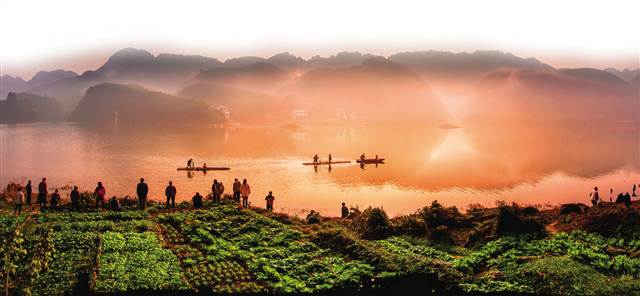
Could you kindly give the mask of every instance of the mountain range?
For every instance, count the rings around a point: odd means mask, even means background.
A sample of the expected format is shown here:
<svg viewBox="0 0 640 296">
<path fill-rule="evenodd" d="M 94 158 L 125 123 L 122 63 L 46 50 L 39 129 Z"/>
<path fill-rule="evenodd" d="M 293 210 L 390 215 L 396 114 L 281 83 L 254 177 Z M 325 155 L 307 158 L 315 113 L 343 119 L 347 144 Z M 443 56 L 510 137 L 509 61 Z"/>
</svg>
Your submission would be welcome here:
<svg viewBox="0 0 640 296">
<path fill-rule="evenodd" d="M 595 106 L 617 105 L 610 112 L 636 106 L 638 100 L 639 70 L 557 69 L 534 58 L 521 58 L 511 54 L 497 51 L 478 51 L 470 53 L 454 53 L 439 51 L 423 51 L 396 53 L 387 58 L 355 52 L 344 52 L 328 57 L 301 58 L 288 53 L 281 53 L 268 58 L 249 56 L 222 61 L 209 57 L 169 54 L 153 55 L 145 50 L 126 48 L 115 53 L 99 68 L 78 75 L 70 70 L 40 71 L 29 81 L 7 75 L 0 77 L 0 93 L 4 96 L 11 92 L 27 93 L 54 98 L 61 109 L 75 120 L 81 118 L 80 113 L 91 113 L 95 109 L 86 107 L 86 101 L 95 101 L 97 96 L 106 100 L 108 94 L 121 93 L 115 85 L 125 87 L 127 96 L 158 97 L 167 106 L 182 100 L 215 106 L 222 105 L 229 109 L 233 120 L 244 122 L 288 121 L 292 109 L 306 109 L 314 121 L 344 119 L 366 121 L 403 121 L 446 122 L 452 120 L 446 105 L 455 99 L 442 97 L 441 93 L 454 93 L 466 97 L 473 110 L 467 118 L 476 122 L 482 118 L 491 121 L 497 109 L 490 107 L 496 104 L 505 110 L 499 116 L 514 117 L 521 111 L 525 119 L 537 107 L 548 104 L 543 114 L 536 114 L 539 118 L 564 116 L 561 112 L 554 115 L 554 104 L 574 111 L 575 118 L 587 118 Z M 623 111 L 621 117 L 636 116 Z M 143 93 L 138 86 L 153 94 Z M 163 95 L 172 96 L 170 101 Z"/>
</svg>

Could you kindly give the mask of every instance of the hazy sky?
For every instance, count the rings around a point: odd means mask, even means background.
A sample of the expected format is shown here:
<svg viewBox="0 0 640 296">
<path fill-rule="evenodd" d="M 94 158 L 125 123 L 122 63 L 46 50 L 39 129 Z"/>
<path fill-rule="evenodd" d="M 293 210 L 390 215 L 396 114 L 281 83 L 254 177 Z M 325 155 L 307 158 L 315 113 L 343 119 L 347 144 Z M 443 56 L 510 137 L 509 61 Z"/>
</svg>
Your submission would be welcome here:
<svg viewBox="0 0 640 296">
<path fill-rule="evenodd" d="M 165 52 L 206 55 L 222 59 L 244 55 L 268 56 L 284 50 L 306 58 L 318 54 L 325 56 L 346 50 L 387 55 L 398 51 L 429 50 L 472 51 L 478 49 L 498 49 L 526 57 L 534 56 L 555 66 L 564 67 L 590 66 L 599 68 L 608 66 L 638 68 L 640 37 L 638 18 L 640 11 L 640 1 L 532 0 L 510 1 L 483 0 L 411 1 L 282 0 L 268 1 L 168 1 L 116 0 L 95 2 L 66 0 L 48 1 L 22 0 L 18 1 L 2 0 L 0 4 L 2 32 L 0 36 L 0 55 L 3 73 L 29 77 L 36 71 L 42 69 L 66 68 L 80 72 L 97 67 L 114 51 L 124 47 L 146 48 L 155 54 Z"/>
</svg>

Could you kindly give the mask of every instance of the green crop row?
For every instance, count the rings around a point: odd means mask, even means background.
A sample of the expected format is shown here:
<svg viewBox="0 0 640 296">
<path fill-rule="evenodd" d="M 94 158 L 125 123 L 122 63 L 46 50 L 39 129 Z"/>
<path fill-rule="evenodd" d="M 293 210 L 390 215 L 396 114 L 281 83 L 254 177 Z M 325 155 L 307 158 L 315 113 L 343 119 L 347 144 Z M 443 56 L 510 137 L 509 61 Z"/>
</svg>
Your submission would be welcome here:
<svg viewBox="0 0 640 296">
<path fill-rule="evenodd" d="M 240 210 L 232 206 L 221 206 L 214 209 L 171 214 L 159 216 L 159 221 L 167 225 L 175 226 L 184 237 L 188 238 L 188 242 L 198 247 L 209 262 L 239 262 L 248 269 L 258 282 L 274 292 L 313 292 L 343 289 L 359 289 L 363 282 L 372 276 L 373 267 L 356 260 L 347 260 L 342 256 L 321 248 L 304 238 L 302 233 L 273 219 L 245 210 Z"/>
<path fill-rule="evenodd" d="M 95 290 L 101 293 L 112 293 L 132 291 L 184 290 L 188 288 L 183 279 L 183 273 L 178 263 L 177 257 L 170 251 L 162 248 L 155 234 L 151 232 L 137 233 L 129 233 L 107 232 L 102 235 L 101 254 L 99 260 L 99 266 Z"/>
</svg>

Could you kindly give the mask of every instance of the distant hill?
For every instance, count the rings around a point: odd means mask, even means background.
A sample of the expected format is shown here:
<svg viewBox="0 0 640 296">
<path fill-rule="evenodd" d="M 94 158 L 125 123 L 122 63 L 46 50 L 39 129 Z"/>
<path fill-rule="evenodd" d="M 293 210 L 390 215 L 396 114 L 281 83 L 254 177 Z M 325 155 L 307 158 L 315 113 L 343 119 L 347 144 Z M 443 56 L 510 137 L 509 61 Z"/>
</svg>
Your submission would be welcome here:
<svg viewBox="0 0 640 296">
<path fill-rule="evenodd" d="M 490 72 L 505 68 L 510 68 L 524 70 L 553 70 L 553 67 L 543 63 L 534 58 L 521 58 L 511 54 L 498 51 L 477 51 L 470 53 L 464 52 L 456 53 L 441 51 L 417 51 L 393 54 L 388 58 L 392 61 L 406 66 L 428 79 L 478 79 Z"/>
<path fill-rule="evenodd" d="M 79 75 L 72 71 L 57 69 L 59 70 L 47 71 L 40 71 L 33 76 L 31 80 L 26 83 L 25 89 L 29 89 L 37 87 L 43 85 L 45 85 L 59 81 L 59 80 L 76 77 Z"/>
<path fill-rule="evenodd" d="M 168 92 L 173 92 L 181 88 L 185 82 L 202 71 L 222 63 L 215 59 L 199 56 L 192 56 L 168 54 L 162 54 L 155 56 L 146 51 L 130 48 L 126 48 L 115 53 L 102 66 L 95 70 L 84 72 L 81 76 L 67 78 L 48 84 L 35 87 L 29 90 L 36 93 L 50 95 L 58 98 L 66 104 L 67 109 L 72 110 L 90 86 L 105 82 L 128 83 L 138 84 Z"/>
<path fill-rule="evenodd" d="M 450 119 L 446 110 L 427 84 L 415 73 L 408 68 L 381 57 L 366 59 L 361 65 L 339 68 L 322 68 L 310 71 L 302 76 L 292 92 L 300 99 L 298 103 L 307 107 L 313 116 L 321 118 L 326 117 L 349 119 L 360 121 L 373 122 L 439 123 L 445 123 Z"/>
<path fill-rule="evenodd" d="M 64 114 L 58 102 L 53 98 L 26 93 L 14 93 L 12 92 L 7 95 L 7 100 L 0 100 L 0 123 L 27 123 L 47 121 L 57 121 L 64 120 Z"/>
<path fill-rule="evenodd" d="M 364 54 L 357 52 L 341 52 L 337 54 L 326 57 L 315 56 L 310 59 L 305 59 L 291 54 L 287 52 L 283 52 L 268 58 L 249 56 L 228 59 L 224 62 L 224 66 L 235 67 L 244 67 L 253 64 L 263 62 L 269 63 L 289 71 L 296 70 L 300 70 L 304 71 L 321 67 L 344 67 L 358 65 L 367 59 L 376 56 L 369 54 Z"/>
<path fill-rule="evenodd" d="M 364 54 L 357 52 L 341 52 L 326 58 L 318 56 L 315 56 L 308 60 L 308 68 L 325 67 L 343 67 L 354 66 L 362 64 L 366 60 L 377 56 L 369 54 Z"/>
<path fill-rule="evenodd" d="M 230 67 L 245 67 L 253 64 L 260 63 L 264 63 L 268 61 L 264 58 L 262 57 L 252 56 L 243 56 L 245 57 L 231 58 L 226 60 L 223 64 L 223 66 Z"/>
<path fill-rule="evenodd" d="M 283 53 L 277 54 L 267 59 L 267 63 L 268 62 L 284 69 L 290 70 L 303 69 L 307 61 L 300 57 L 295 56 L 287 52 Z"/>
<path fill-rule="evenodd" d="M 625 89 L 628 85 L 626 81 L 622 79 L 617 76 L 606 71 L 590 68 L 574 68 L 572 69 L 560 69 L 559 72 L 564 75 L 576 78 L 580 78 L 595 83 L 601 83 L 606 85 L 620 87 Z"/>
<path fill-rule="evenodd" d="M 214 67 L 202 72 L 193 78 L 191 84 L 196 83 L 212 83 L 225 85 L 240 86 L 255 91 L 274 91 L 283 86 L 290 77 L 288 72 L 272 64 L 265 62 L 258 62 L 247 66 L 235 67 Z"/>
<path fill-rule="evenodd" d="M 102 125 L 110 125 L 114 124 L 116 116 L 119 124 L 148 124 L 152 125 L 166 123 L 195 123 L 199 124 L 220 123 L 224 120 L 222 114 L 205 103 L 185 99 L 159 92 L 149 90 L 139 86 L 108 83 L 103 83 L 98 85 L 90 87 L 70 117 L 71 121 Z"/>
<path fill-rule="evenodd" d="M 476 95 L 471 107 L 472 113 L 468 119 L 472 122 L 507 122 L 511 123 L 524 122 L 609 123 L 637 122 L 638 118 L 638 101 L 637 93 L 632 86 L 614 75 L 602 70 L 584 68 L 580 69 L 564 69 L 557 71 L 518 70 L 514 69 L 495 71 L 485 77 L 476 89 Z"/>
<path fill-rule="evenodd" d="M 13 92 L 19 92 L 23 91 L 25 86 L 27 82 L 20 77 L 15 77 L 8 75 L 2 75 L 0 78 L 0 99 L 4 99 L 8 93 Z"/>
<path fill-rule="evenodd" d="M 606 68 L 605 71 L 606 71 L 614 75 L 615 75 L 625 81 L 629 81 L 631 80 L 638 75 L 640 75 L 640 69 L 636 69 L 634 70 L 628 69 L 620 70 L 613 68 Z"/>
<path fill-rule="evenodd" d="M 629 83 L 636 86 L 640 86 L 640 74 L 637 75 L 633 78 L 629 80 Z"/>
<path fill-rule="evenodd" d="M 237 86 L 211 83 L 197 83 L 188 86 L 178 93 L 179 96 L 205 102 L 211 105 L 223 105 L 229 109 L 231 118 L 235 121 L 243 123 L 253 123 L 257 124 L 266 123 L 285 123 L 291 118 L 292 100 L 242 88 Z"/>
</svg>

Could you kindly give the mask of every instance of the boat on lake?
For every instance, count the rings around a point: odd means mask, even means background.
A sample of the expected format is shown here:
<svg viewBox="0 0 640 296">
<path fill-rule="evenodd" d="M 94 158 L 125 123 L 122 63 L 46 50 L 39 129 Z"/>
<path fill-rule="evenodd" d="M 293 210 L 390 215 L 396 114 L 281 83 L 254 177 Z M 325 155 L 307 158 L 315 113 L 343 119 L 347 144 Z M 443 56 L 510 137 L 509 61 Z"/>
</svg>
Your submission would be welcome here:
<svg viewBox="0 0 640 296">
<path fill-rule="evenodd" d="M 357 158 L 356 163 L 367 164 L 379 164 L 384 163 L 385 158 L 376 158 L 372 159 L 358 159 Z"/>
<path fill-rule="evenodd" d="M 324 165 L 341 164 L 347 164 L 352 162 L 350 161 L 345 161 L 337 160 L 339 161 L 334 161 L 328 162 L 330 161 L 311 162 L 304 162 L 303 165 Z"/>
<path fill-rule="evenodd" d="M 176 169 L 179 171 L 209 171 L 226 170 L 230 170 L 230 168 L 228 167 L 205 167 L 207 168 L 201 167 L 188 168 L 186 167 L 181 167 Z"/>
</svg>

